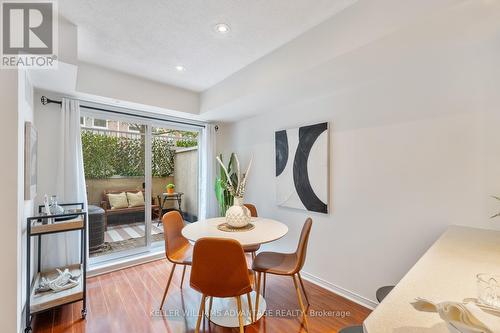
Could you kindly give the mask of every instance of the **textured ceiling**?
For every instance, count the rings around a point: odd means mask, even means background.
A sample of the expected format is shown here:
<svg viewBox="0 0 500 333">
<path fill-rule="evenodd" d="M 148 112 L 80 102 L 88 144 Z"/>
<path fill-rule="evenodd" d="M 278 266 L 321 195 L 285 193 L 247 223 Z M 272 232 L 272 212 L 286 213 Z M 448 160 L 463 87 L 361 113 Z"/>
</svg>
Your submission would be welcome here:
<svg viewBox="0 0 500 333">
<path fill-rule="evenodd" d="M 80 60 L 158 81 L 197 91 L 203 91 L 330 17 L 358 0 L 150 0 L 146 1 L 120 0 L 99 1 L 95 0 L 60 0 L 58 9 L 62 15 L 78 26 L 78 55 Z M 221 36 L 214 32 L 213 26 L 221 22 L 229 24 L 231 29 L 228 34 Z M 183 73 L 175 70 L 175 65 L 183 65 L 186 69 Z"/>
</svg>

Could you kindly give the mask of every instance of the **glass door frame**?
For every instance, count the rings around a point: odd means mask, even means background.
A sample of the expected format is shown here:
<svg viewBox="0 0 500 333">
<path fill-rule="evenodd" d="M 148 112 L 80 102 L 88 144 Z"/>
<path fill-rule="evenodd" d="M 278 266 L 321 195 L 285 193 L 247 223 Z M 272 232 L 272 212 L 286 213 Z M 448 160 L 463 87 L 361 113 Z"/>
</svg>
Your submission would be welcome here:
<svg viewBox="0 0 500 333">
<path fill-rule="evenodd" d="M 152 130 L 153 127 L 160 127 L 179 130 L 198 132 L 198 174 L 200 174 L 202 161 L 201 157 L 202 137 L 203 129 L 194 122 L 193 125 L 182 125 L 171 122 L 167 119 L 163 120 L 155 120 L 129 114 L 116 114 L 112 112 L 101 111 L 97 111 L 81 108 L 80 116 L 85 117 L 90 117 L 136 124 L 145 126 L 145 136 L 144 155 L 145 161 L 144 165 L 145 201 L 145 245 L 132 249 L 120 251 L 95 257 L 89 257 L 87 245 L 87 256 L 90 265 L 94 265 L 109 262 L 117 262 L 132 256 L 144 254 L 149 252 L 153 249 L 161 248 L 164 244 L 160 242 L 152 243 L 152 220 L 151 216 L 152 202 L 152 141 L 153 137 Z M 200 216 L 200 181 L 198 178 L 198 210 L 197 215 Z"/>
<path fill-rule="evenodd" d="M 163 121 L 157 120 L 149 120 L 150 127 L 148 125 L 149 133 L 151 134 L 149 142 L 151 146 L 153 137 L 152 134 L 152 127 L 166 128 L 176 130 L 184 131 L 197 132 L 198 134 L 197 140 L 198 146 L 197 145 L 198 161 L 198 192 L 197 201 L 198 203 L 197 208 L 197 215 L 199 219 L 201 206 L 200 201 L 201 197 L 200 184 L 200 176 L 202 159 L 201 156 L 201 145 L 203 129 L 198 126 L 194 125 L 181 125 L 174 123 L 170 122 L 167 120 Z M 160 242 L 152 243 L 151 240 L 151 232 L 149 235 L 149 242 L 147 246 L 149 250 L 164 246 L 164 243 Z M 149 172 L 150 170 L 149 185 L 149 192 L 151 195 L 152 189 L 152 176 L 151 172 L 152 150 L 150 146 L 150 152 L 149 161 L 150 165 Z M 152 224 L 150 222 L 150 229 Z M 175 165 L 174 167 L 174 173 L 175 171 Z M 148 184 L 146 181 L 146 186 Z"/>
</svg>

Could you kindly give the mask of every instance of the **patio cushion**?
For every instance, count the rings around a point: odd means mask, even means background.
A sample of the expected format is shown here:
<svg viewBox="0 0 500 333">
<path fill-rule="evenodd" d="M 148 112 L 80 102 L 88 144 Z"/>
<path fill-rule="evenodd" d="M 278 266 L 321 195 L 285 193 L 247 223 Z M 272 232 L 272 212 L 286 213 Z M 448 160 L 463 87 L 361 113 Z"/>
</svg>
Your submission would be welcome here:
<svg viewBox="0 0 500 333">
<path fill-rule="evenodd" d="M 109 203 L 112 209 L 128 208 L 129 206 L 127 198 L 127 195 L 124 193 L 126 192 L 122 192 L 118 194 L 107 193 Z"/>
<path fill-rule="evenodd" d="M 128 207 L 133 207 L 144 206 L 145 204 L 144 196 L 142 191 L 140 191 L 136 193 L 130 192 L 126 192 L 126 194 L 128 201 Z"/>
</svg>

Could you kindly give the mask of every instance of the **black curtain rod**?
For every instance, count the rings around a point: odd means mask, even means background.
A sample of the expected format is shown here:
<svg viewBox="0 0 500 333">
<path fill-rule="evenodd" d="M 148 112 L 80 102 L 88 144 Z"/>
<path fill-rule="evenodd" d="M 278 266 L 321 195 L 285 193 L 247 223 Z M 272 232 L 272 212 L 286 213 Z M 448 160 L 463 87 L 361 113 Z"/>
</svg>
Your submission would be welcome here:
<svg viewBox="0 0 500 333">
<path fill-rule="evenodd" d="M 160 118 L 144 115 L 137 116 L 130 113 L 125 112 L 106 109 L 90 106 L 80 105 L 81 108 L 84 108 L 94 110 L 107 112 L 129 116 L 134 116 L 148 119 L 152 120 L 165 121 L 172 123 L 180 124 L 198 127 L 203 128 L 205 128 L 205 125 L 195 124 L 192 123 L 175 120 L 168 120 L 161 118 Z M 41 96 L 41 103 L 44 105 L 51 103 L 62 105 L 62 101 L 51 100 L 45 96 Z"/>
</svg>

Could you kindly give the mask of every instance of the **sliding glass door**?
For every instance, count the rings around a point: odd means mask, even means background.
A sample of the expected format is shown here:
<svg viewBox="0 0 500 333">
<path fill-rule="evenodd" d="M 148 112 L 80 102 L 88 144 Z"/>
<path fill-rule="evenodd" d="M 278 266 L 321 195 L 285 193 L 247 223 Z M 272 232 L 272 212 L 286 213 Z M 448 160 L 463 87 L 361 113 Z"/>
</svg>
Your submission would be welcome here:
<svg viewBox="0 0 500 333">
<path fill-rule="evenodd" d="M 146 166 L 147 124 L 134 121 L 122 121 L 105 114 L 89 114 L 81 117 L 81 135 L 89 211 L 89 256 L 93 258 L 120 253 L 124 254 L 147 248 L 147 230 L 148 220 L 153 212 L 145 205 L 150 199 L 145 189 L 146 181 Z"/>
<path fill-rule="evenodd" d="M 199 206 L 198 202 L 199 194 L 198 186 L 199 154 L 198 144 L 199 132 L 191 128 L 177 128 L 163 124 L 154 124 L 152 127 L 151 144 L 152 190 L 154 202 L 158 205 L 162 215 L 170 211 L 179 211 L 186 223 L 198 221 L 198 212 Z M 163 226 L 159 220 L 152 224 L 152 245 L 163 245 Z"/>
<path fill-rule="evenodd" d="M 82 108 L 81 127 L 82 144 L 89 208 L 89 255 L 91 263 L 112 260 L 119 260 L 127 256 L 150 251 L 158 246 L 162 246 L 164 241 L 161 217 L 164 213 L 174 210 L 179 211 L 187 223 L 196 221 L 198 217 L 199 198 L 198 183 L 199 157 L 198 140 L 200 136 L 197 128 L 188 126 L 179 127 L 171 124 L 106 112 L 87 112 Z"/>
</svg>

